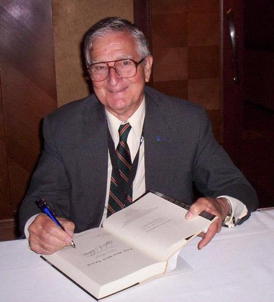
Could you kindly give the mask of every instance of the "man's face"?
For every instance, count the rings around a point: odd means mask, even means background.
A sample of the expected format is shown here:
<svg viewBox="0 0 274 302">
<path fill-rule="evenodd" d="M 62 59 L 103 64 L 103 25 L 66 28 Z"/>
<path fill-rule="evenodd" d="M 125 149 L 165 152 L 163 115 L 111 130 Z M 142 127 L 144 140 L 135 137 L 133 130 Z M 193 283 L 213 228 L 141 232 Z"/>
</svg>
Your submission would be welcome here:
<svg viewBox="0 0 274 302">
<path fill-rule="evenodd" d="M 108 77 L 102 81 L 93 81 L 93 85 L 94 91 L 100 101 L 105 107 L 110 112 L 121 120 L 126 121 L 138 108 L 143 98 L 145 81 L 146 83 L 148 81 L 150 76 L 152 63 L 152 57 L 148 56 L 137 68 L 137 72 L 135 76 L 128 78 L 121 78 L 112 67 L 110 69 Z M 138 62 L 142 59 L 138 53 L 135 41 L 128 33 L 122 32 L 113 32 L 105 34 L 103 37 L 98 37 L 94 39 L 92 48 L 90 54 L 93 63 L 111 61 L 122 59 L 132 59 Z M 113 66 L 113 62 L 108 65 Z"/>
</svg>

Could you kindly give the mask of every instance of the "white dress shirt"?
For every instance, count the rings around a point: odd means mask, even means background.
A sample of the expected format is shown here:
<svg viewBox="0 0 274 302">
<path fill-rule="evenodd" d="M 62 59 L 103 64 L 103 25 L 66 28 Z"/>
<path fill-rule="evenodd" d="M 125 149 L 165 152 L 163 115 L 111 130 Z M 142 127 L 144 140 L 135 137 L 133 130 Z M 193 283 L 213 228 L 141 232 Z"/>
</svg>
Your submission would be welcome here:
<svg viewBox="0 0 274 302">
<path fill-rule="evenodd" d="M 132 197 L 133 201 L 138 198 L 146 192 L 145 177 L 144 145 L 144 139 L 142 136 L 143 125 L 145 116 L 145 100 L 143 100 L 136 112 L 126 121 L 121 121 L 112 114 L 106 110 L 106 114 L 109 131 L 114 143 L 115 150 L 119 142 L 119 134 L 118 130 L 121 124 L 129 123 L 131 125 L 131 129 L 128 135 L 127 142 L 130 152 L 132 163 L 140 147 L 138 164 L 136 174 L 133 182 L 132 193 Z M 112 166 L 110 156 L 108 152 L 108 162 L 107 185 L 106 192 L 105 207 L 103 216 L 102 221 L 106 218 L 110 187 L 110 182 L 112 171 Z"/>
</svg>

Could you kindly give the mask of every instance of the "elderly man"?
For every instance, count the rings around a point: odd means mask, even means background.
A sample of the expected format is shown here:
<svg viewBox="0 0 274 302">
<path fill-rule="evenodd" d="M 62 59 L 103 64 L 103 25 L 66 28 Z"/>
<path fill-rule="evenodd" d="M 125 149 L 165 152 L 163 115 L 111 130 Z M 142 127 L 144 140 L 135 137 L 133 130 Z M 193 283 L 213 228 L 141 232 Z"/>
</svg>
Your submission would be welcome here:
<svg viewBox="0 0 274 302">
<path fill-rule="evenodd" d="M 187 215 L 188 219 L 204 210 L 216 215 L 218 219 L 212 224 L 199 243 L 198 248 L 204 247 L 220 229 L 222 225 L 233 226 L 245 220 L 257 206 L 256 194 L 250 185 L 212 136 L 210 124 L 203 109 L 189 102 L 168 96 L 144 85 L 149 81 L 153 60 L 142 32 L 130 22 L 116 17 L 111 17 L 102 20 L 91 27 L 84 40 L 84 50 L 87 67 L 93 86 L 94 94 L 82 100 L 65 105 L 44 119 L 43 129 L 44 139 L 44 146 L 39 162 L 31 180 L 30 187 L 20 209 L 20 226 L 28 235 L 30 248 L 37 253 L 50 254 L 71 243 L 74 231 L 78 232 L 100 225 L 105 217 L 130 204 L 147 191 L 156 191 L 187 203 L 192 204 Z M 59 218 L 66 232 L 59 228 L 44 214 L 40 214 L 34 201 L 42 197 L 46 199 Z M 193 186 L 205 197 L 193 200 Z"/>
</svg>

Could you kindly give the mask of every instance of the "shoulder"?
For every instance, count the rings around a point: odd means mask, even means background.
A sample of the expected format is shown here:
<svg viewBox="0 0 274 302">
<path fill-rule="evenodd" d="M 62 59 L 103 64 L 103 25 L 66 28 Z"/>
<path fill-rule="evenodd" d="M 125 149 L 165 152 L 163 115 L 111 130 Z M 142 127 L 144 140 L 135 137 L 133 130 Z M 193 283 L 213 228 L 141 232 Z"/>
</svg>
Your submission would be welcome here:
<svg viewBox="0 0 274 302">
<path fill-rule="evenodd" d="M 83 99 L 71 102 L 62 106 L 44 118 L 43 123 L 43 131 L 44 137 L 50 137 L 48 136 L 56 137 L 56 139 L 64 141 L 69 141 L 74 139 L 75 141 L 86 131 L 103 120 L 104 120 L 104 111 L 103 106 L 99 102 L 94 94 Z"/>
<path fill-rule="evenodd" d="M 89 96 L 82 99 L 73 101 L 66 104 L 58 108 L 47 116 L 46 115 L 46 119 L 53 120 L 61 120 L 71 118 L 75 118 L 85 112 L 85 111 L 97 106 L 98 102 L 95 96 L 93 94 Z"/>
<path fill-rule="evenodd" d="M 48 115 L 44 118 L 44 123 L 49 123 L 53 127 L 55 126 L 59 128 L 67 127 L 78 124 L 79 125 L 84 122 L 92 116 L 96 115 L 99 112 L 103 112 L 102 106 L 97 99 L 95 95 L 90 95 L 88 97 L 68 103 L 60 107 L 53 112 Z"/>
<path fill-rule="evenodd" d="M 203 107 L 198 104 L 194 103 L 190 101 L 179 98 L 172 96 L 167 95 L 153 88 L 147 86 L 145 89 L 146 98 L 148 103 L 148 106 L 153 110 L 157 111 L 157 113 L 162 115 L 169 119 L 171 119 L 175 122 L 192 122 L 199 121 L 200 124 L 203 121 L 207 121 L 208 119 L 206 111 Z"/>
</svg>

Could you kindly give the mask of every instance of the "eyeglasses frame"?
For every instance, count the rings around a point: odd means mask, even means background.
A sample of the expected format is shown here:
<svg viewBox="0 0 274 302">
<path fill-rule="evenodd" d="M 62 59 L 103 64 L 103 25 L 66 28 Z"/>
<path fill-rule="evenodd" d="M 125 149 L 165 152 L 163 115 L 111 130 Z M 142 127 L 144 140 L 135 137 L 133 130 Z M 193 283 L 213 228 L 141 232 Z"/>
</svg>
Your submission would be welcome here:
<svg viewBox="0 0 274 302">
<path fill-rule="evenodd" d="M 106 76 L 106 77 L 101 80 L 96 80 L 92 79 L 92 81 L 99 82 L 103 81 L 108 77 L 110 73 L 110 69 L 113 68 L 118 75 L 120 76 L 115 67 L 116 62 L 122 61 L 124 60 L 128 60 L 132 61 L 135 65 L 136 69 L 135 74 L 129 77 L 122 77 L 125 78 L 130 78 L 135 76 L 136 75 L 138 66 L 146 59 L 146 56 L 139 61 L 138 62 L 133 59 L 129 58 L 125 58 L 116 60 L 106 61 L 98 62 L 89 64 L 87 67 L 88 70 L 91 76 L 91 74 L 90 69 L 92 65 L 100 64 L 105 63 L 106 63 L 108 68 L 108 72 Z M 109 65 L 109 63 L 114 63 L 114 65 L 112 66 Z"/>
</svg>

